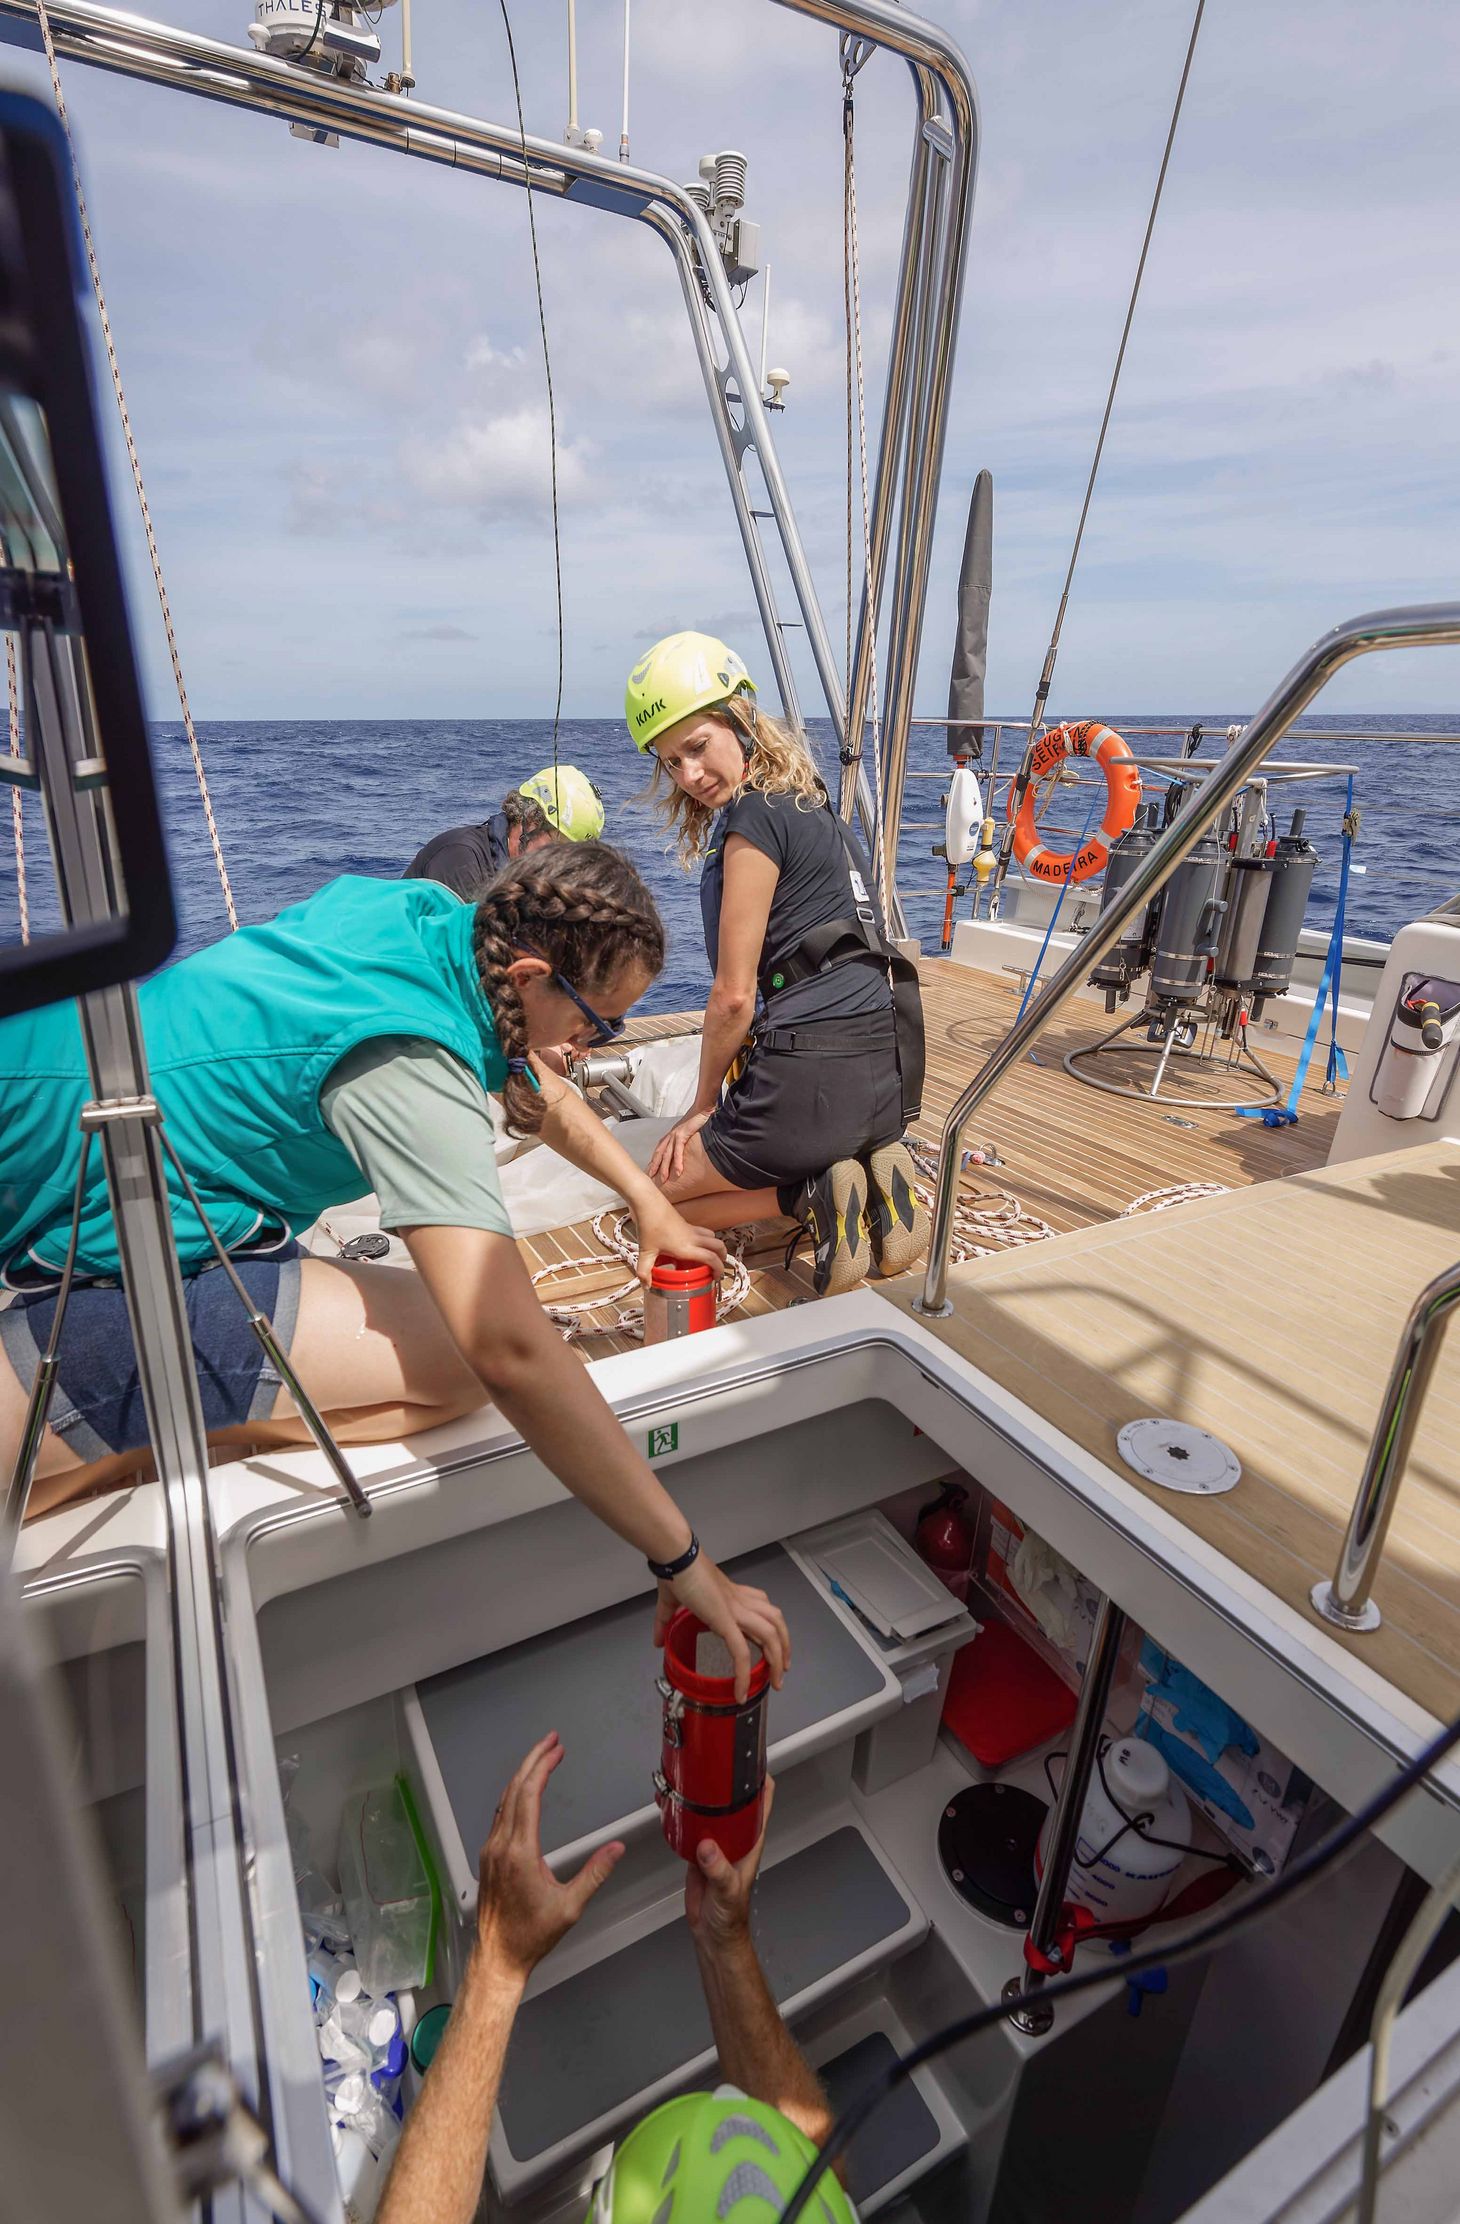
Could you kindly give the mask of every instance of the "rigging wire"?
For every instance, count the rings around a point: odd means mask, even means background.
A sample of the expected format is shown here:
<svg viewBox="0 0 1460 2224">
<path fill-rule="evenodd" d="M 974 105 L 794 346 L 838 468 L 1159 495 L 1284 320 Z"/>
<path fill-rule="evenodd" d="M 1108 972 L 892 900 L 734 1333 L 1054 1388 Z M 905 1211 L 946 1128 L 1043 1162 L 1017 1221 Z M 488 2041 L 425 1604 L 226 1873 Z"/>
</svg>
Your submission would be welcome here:
<svg viewBox="0 0 1460 2224">
<path fill-rule="evenodd" d="M 1177 1941 L 1153 1946 L 1111 1965 L 1108 1961 L 1049 1980 L 1034 1996 L 1021 1993 L 1000 1999 L 944 2027 L 876 2075 L 841 2114 L 805 2171 L 783 2214 L 781 2224 L 794 2224 L 805 2212 L 820 2178 L 837 2162 L 884 2098 L 925 2062 L 1001 2023 L 1033 1997 L 1052 2007 L 1084 1993 L 1158 1968 L 1167 1970 L 1186 1964 L 1262 1917 L 1325 1871 L 1395 1808 L 1460 1742 L 1459 1716 L 1398 1771 L 1396 1776 L 1309 1850 L 1235 1906 L 1227 1907 Z"/>
<path fill-rule="evenodd" d="M 78 215 L 116 400 L 142 521 L 184 727 L 231 929 L 238 929 L 239 920 L 188 698 L 159 551 L 128 410 L 62 86 L 46 0 L 35 0 L 37 19 L 47 59 L 58 116 L 66 137 Z"/>
<path fill-rule="evenodd" d="M 858 461 L 866 639 L 868 646 L 867 714 L 871 729 L 872 868 L 884 918 L 890 909 L 881 799 L 881 737 L 876 653 L 878 615 L 871 545 L 865 385 L 860 293 L 860 269 L 854 145 L 855 129 L 854 79 L 872 51 L 868 43 L 844 34 L 841 43 L 843 94 L 843 265 L 847 384 L 846 626 L 846 693 L 850 712 L 853 687 L 853 529 L 854 429 Z M 866 754 L 859 736 L 855 754 Z M 852 745 L 849 732 L 843 746 Z"/>
<path fill-rule="evenodd" d="M 565 630 L 558 478 L 558 448 L 555 400 L 535 215 L 535 204 L 530 172 L 522 95 L 508 0 L 498 0 L 506 35 L 518 121 L 545 378 L 549 425 L 552 531 L 556 604 L 557 669 L 552 738 L 552 755 L 555 798 L 561 813 L 558 778 L 559 742 L 564 686 Z"/>
<path fill-rule="evenodd" d="M 1151 243 L 1204 13 L 1205 0 L 1197 0 L 1190 36 L 1155 187 L 1067 570 L 1028 728 L 1028 748 L 1032 750 L 1040 731 L 1056 664 L 1066 612 L 1109 427 Z M 1013 840 L 1012 822 L 1002 841 L 996 890 L 1006 875 Z M 1029 783 L 1023 767 L 1015 786 L 1015 810 L 1022 801 Z"/>
</svg>

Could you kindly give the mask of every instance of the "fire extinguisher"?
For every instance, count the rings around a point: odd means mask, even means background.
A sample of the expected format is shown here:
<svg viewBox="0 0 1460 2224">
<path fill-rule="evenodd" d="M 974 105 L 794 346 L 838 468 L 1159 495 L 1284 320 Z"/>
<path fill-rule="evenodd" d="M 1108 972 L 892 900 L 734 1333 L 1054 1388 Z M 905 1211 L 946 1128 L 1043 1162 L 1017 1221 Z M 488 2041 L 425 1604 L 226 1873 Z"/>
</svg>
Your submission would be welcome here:
<svg viewBox="0 0 1460 2224">
<path fill-rule="evenodd" d="M 661 1766 L 653 1778 L 666 1841 L 684 1860 L 693 1861 L 700 1841 L 712 1837 L 731 1862 L 739 1861 L 757 1843 L 763 1819 L 767 1739 L 766 1720 L 769 1668 L 763 1655 L 756 1654 L 746 1699 L 737 1703 L 728 1647 L 687 1609 L 681 1607 L 671 1620 L 664 1647 L 664 1674 L 655 1681 L 664 1704 Z"/>
<path fill-rule="evenodd" d="M 915 1535 L 916 1551 L 956 1598 L 966 1604 L 970 1586 L 975 1542 L 973 1525 L 963 1510 L 969 1496 L 966 1488 L 949 1480 L 942 1486 L 939 1497 L 920 1510 Z"/>
</svg>

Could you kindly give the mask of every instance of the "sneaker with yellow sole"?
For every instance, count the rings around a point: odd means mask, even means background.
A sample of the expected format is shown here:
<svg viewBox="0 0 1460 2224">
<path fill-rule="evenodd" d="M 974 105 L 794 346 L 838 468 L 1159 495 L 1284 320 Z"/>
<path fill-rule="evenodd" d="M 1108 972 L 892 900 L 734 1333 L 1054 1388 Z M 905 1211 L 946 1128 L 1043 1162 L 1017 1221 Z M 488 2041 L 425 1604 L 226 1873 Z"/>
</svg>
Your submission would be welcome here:
<svg viewBox="0 0 1460 2224">
<path fill-rule="evenodd" d="M 878 1272 L 885 1277 L 907 1272 L 926 1252 L 929 1239 L 929 1220 L 914 1191 L 918 1173 L 906 1144 L 900 1141 L 879 1147 L 860 1161 L 867 1173 L 867 1216 L 871 1248 Z"/>
<path fill-rule="evenodd" d="M 798 1185 L 789 1185 L 778 1192 L 782 1209 L 801 1224 L 787 1248 L 787 1264 L 804 1235 L 813 1247 L 813 1278 L 816 1296 L 841 1294 L 864 1280 L 872 1263 L 872 1253 L 866 1221 L 868 1196 L 866 1168 L 857 1159 L 845 1159 Z"/>
</svg>

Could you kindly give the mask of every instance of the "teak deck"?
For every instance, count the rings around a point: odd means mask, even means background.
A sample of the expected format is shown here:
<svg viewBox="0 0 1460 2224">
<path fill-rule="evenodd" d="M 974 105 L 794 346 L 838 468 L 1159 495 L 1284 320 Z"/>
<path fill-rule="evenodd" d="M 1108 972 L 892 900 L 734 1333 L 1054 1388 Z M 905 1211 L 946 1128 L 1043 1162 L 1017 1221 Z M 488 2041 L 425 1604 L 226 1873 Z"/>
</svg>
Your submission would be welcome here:
<svg viewBox="0 0 1460 2224">
<path fill-rule="evenodd" d="M 953 1318 L 921 1323 L 1283 1600 L 1307 1614 L 1311 1584 L 1331 1575 L 1400 1330 L 1420 1287 L 1460 1256 L 1460 1151 L 1434 1143 L 1192 1203 L 1177 1212 L 1089 1228 L 1059 1242 L 954 1269 L 949 1288 Z M 1384 1619 L 1379 1631 L 1356 1638 L 1319 1626 L 1435 1716 L 1448 1720 L 1460 1707 L 1460 1342 L 1453 1339 L 1436 1364 L 1373 1593 Z M 1180 1496 L 1145 1482 L 1120 1461 L 1115 1438 L 1123 1423 L 1143 1415 L 1189 1420 L 1228 1442 L 1242 1463 L 1242 1478 L 1227 1496 Z M 886 1294 L 905 1307 L 917 1291 L 906 1276 Z"/>
<path fill-rule="evenodd" d="M 1066 1074 L 1060 1061 L 1069 1048 L 1098 1039 L 1112 1024 L 1095 998 L 1078 998 L 1069 1015 L 1042 1036 L 1033 1058 L 1006 1076 L 965 1140 L 969 1146 L 994 1143 L 1002 1164 L 964 1174 L 963 1189 L 970 1198 L 1005 1189 L 1060 1233 L 1115 1219 L 1141 1193 L 1181 1182 L 1219 1182 L 1233 1189 L 1313 1167 L 1326 1159 L 1341 1101 L 1320 1094 L 1321 1059 L 1315 1057 L 1297 1126 L 1271 1129 L 1224 1111 L 1166 1110 L 1099 1092 Z M 928 1042 L 928 1070 L 919 1135 L 934 1145 L 951 1102 L 1014 1020 L 1020 983 L 934 958 L 921 963 Z M 811 1298 L 812 1287 L 804 1252 L 784 1269 L 785 1227 L 767 1228 L 748 1255 L 752 1290 L 733 1318 L 751 1317 Z M 588 1222 L 527 1238 L 519 1246 L 530 1270 L 600 1251 Z M 622 1287 L 626 1274 L 618 1261 L 606 1258 L 602 1271 L 564 1277 L 541 1289 L 546 1302 Z M 634 1347 L 634 1339 L 612 1328 L 613 1307 L 587 1315 L 592 1327 L 575 1346 L 589 1359 Z M 697 1029 L 699 1014 L 677 1014 L 635 1022 L 627 1039 L 650 1039 Z M 1264 1045 L 1261 1054 L 1277 1075 L 1289 1080 L 1294 1062 Z M 1184 1060 L 1178 1063 L 1180 1094 L 1197 1093 Z"/>
</svg>

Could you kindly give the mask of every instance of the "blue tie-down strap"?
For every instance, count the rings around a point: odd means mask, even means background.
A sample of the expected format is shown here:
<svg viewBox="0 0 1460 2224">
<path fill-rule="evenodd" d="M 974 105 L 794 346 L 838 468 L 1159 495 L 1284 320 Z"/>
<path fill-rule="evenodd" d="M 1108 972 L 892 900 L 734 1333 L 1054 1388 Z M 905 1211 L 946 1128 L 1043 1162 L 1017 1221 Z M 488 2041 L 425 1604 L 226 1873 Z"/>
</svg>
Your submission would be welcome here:
<svg viewBox="0 0 1460 2224">
<path fill-rule="evenodd" d="M 1330 1013 L 1330 1034 L 1323 1092 L 1332 1094 L 1340 1080 L 1348 1080 L 1348 1063 L 1338 1040 L 1338 1006 L 1347 893 L 1355 827 L 1353 776 L 1349 776 L 1342 832 L 1340 876 L 1333 925 L 1324 965 L 1287 1104 L 1236 1108 L 1236 1116 L 1257 1119 L 1270 1128 L 1298 1123 L 1297 1106 L 1307 1075 L 1326 1005 Z"/>
</svg>

